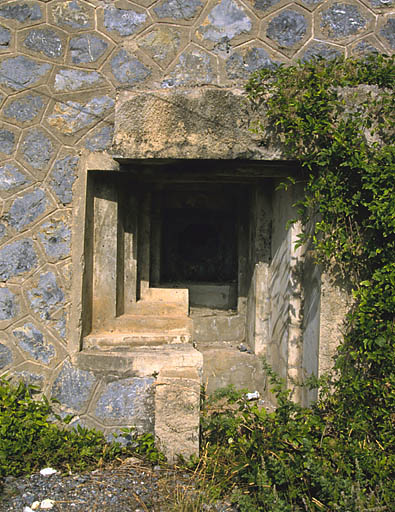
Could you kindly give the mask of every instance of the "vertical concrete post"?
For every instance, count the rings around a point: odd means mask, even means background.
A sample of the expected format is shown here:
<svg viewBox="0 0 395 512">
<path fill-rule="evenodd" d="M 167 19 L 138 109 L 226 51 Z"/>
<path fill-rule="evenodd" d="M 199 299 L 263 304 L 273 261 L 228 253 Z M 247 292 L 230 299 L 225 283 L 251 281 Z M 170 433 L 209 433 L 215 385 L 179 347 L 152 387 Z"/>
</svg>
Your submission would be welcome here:
<svg viewBox="0 0 395 512">
<path fill-rule="evenodd" d="M 146 192 L 142 194 L 142 199 L 140 202 L 138 239 L 138 298 L 143 299 L 148 296 L 150 281 L 150 257 L 151 211 L 151 193 L 146 191 Z"/>
</svg>

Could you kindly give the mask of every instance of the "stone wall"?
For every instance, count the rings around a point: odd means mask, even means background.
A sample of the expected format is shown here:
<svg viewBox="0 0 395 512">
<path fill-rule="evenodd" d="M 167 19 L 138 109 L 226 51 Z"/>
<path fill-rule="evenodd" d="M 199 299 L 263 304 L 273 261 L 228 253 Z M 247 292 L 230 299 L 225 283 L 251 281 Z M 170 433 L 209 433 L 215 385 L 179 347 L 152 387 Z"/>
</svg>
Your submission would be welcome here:
<svg viewBox="0 0 395 512">
<path fill-rule="evenodd" d="M 76 179 L 82 152 L 111 153 L 115 99 L 122 90 L 159 90 L 166 101 L 170 90 L 201 87 L 240 89 L 250 73 L 261 67 L 307 59 L 313 56 L 357 55 L 373 51 L 392 53 L 395 48 L 395 20 L 392 0 L 208 0 L 118 0 L 1 0 L 0 5 L 0 182 L 1 201 L 0 244 L 0 372 L 10 371 L 30 382 L 41 385 L 44 391 L 58 398 L 65 410 L 79 414 L 81 422 L 103 428 L 134 422 L 138 416 L 142 428 L 150 428 L 154 381 L 148 377 L 113 374 L 111 378 L 71 365 L 68 348 L 72 269 L 71 265 L 73 185 Z"/>
</svg>

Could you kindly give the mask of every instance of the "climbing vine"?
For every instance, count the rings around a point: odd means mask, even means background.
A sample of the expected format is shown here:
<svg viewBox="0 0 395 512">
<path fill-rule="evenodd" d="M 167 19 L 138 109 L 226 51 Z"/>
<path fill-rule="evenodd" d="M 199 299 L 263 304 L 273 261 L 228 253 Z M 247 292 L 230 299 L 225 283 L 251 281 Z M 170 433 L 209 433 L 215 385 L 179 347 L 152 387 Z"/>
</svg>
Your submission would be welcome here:
<svg viewBox="0 0 395 512">
<path fill-rule="evenodd" d="M 343 342 L 338 351 L 335 369 L 339 374 L 332 384 L 334 392 L 328 395 L 321 406 L 330 408 L 344 424 L 337 427 L 347 429 L 347 423 L 360 438 L 374 440 L 388 448 L 393 442 L 395 368 L 395 208 L 394 81 L 395 75 L 394 58 L 377 54 L 359 59 L 318 60 L 293 66 L 261 70 L 252 77 L 247 85 L 248 94 L 254 105 L 263 108 L 265 121 L 257 127 L 258 132 L 281 140 L 287 154 L 301 163 L 305 188 L 304 198 L 299 204 L 298 217 L 306 224 L 314 224 L 313 233 L 304 233 L 300 243 L 311 237 L 317 260 L 351 286 L 354 300 Z"/>
</svg>

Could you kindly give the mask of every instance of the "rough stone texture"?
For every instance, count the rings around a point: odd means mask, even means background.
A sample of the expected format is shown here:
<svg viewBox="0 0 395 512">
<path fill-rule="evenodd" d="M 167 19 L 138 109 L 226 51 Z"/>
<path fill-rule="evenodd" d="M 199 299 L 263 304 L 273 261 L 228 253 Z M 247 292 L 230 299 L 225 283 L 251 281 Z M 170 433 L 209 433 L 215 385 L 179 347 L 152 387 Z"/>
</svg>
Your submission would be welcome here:
<svg viewBox="0 0 395 512">
<path fill-rule="evenodd" d="M 55 330 L 58 332 L 60 337 L 64 340 L 66 337 L 66 318 L 67 317 L 63 316 L 62 317 L 54 326 Z"/>
<path fill-rule="evenodd" d="M 367 20 L 362 16 L 358 7 L 349 4 L 335 3 L 329 8 L 321 13 L 321 28 L 326 30 L 330 39 L 336 39 L 352 35 L 357 33 L 366 26 Z"/>
<path fill-rule="evenodd" d="M 121 36 L 130 36 L 137 32 L 145 23 L 147 19 L 147 15 L 144 13 L 140 13 L 130 9 L 121 9 L 111 6 L 104 9 L 104 25 L 107 30 L 116 32 Z"/>
<path fill-rule="evenodd" d="M 357 56 L 361 56 L 366 55 L 372 53 L 380 53 L 380 51 L 374 46 L 367 41 L 363 40 L 358 42 L 353 46 L 352 50 L 352 54 Z"/>
<path fill-rule="evenodd" d="M 221 0 L 210 12 L 207 18 L 199 28 L 197 32 L 202 38 L 217 43 L 226 43 L 242 33 L 247 33 L 251 30 L 252 26 L 251 20 L 243 9 L 233 0 Z"/>
<path fill-rule="evenodd" d="M 85 140 L 85 147 L 93 152 L 98 151 L 102 151 L 107 149 L 111 146 L 114 130 L 113 125 L 107 125 L 95 131 Z"/>
<path fill-rule="evenodd" d="M 57 260 L 62 259 L 70 255 L 70 246 L 71 236 L 70 229 L 61 221 L 52 220 L 43 224 L 38 235 L 41 242 L 48 257 L 52 260 Z"/>
<path fill-rule="evenodd" d="M 8 244 L 0 250 L 0 281 L 6 281 L 10 278 L 26 272 L 37 266 L 37 256 L 33 247 L 33 242 L 29 239 L 23 239 Z"/>
<path fill-rule="evenodd" d="M 47 167 L 53 155 L 54 147 L 49 137 L 40 129 L 32 129 L 26 135 L 22 143 L 22 153 L 26 162 L 36 169 L 43 169 Z"/>
<path fill-rule="evenodd" d="M 56 92 L 65 91 L 73 91 L 85 88 L 96 86 L 102 81 L 102 77 L 99 72 L 93 71 L 92 72 L 72 69 L 61 69 L 55 74 L 54 88 Z"/>
<path fill-rule="evenodd" d="M 247 108 L 242 91 L 210 88 L 201 89 L 196 88 L 184 90 L 161 90 L 150 92 L 124 92 L 120 96 L 115 117 L 114 151 L 120 155 L 127 155 L 131 158 L 186 158 L 229 159 L 240 158 L 263 159 L 278 159 L 282 157 L 281 148 L 272 146 L 268 141 L 262 142 L 261 137 L 257 137 L 251 132 L 249 123 L 254 121 L 254 113 Z M 210 117 L 210 112 L 216 112 L 215 118 Z"/>
<path fill-rule="evenodd" d="M 27 291 L 28 299 L 29 299 L 32 310 L 36 312 L 42 319 L 47 320 L 51 318 L 51 314 L 64 304 L 64 294 L 57 284 L 55 274 L 52 272 L 48 272 L 41 275 L 39 281 L 37 288 L 34 288 Z"/>
<path fill-rule="evenodd" d="M 247 80 L 251 73 L 262 68 L 270 68 L 276 65 L 271 59 L 268 53 L 263 48 L 253 47 L 243 52 L 236 52 L 226 60 L 226 68 L 227 76 L 231 79 L 243 79 Z"/>
<path fill-rule="evenodd" d="M 116 381 L 108 383 L 98 398 L 95 409 L 95 414 L 102 422 L 119 425 L 120 423 L 133 424 L 137 423 L 141 430 L 152 431 L 153 401 L 153 391 L 152 386 L 155 380 L 152 376 L 143 378 L 136 377 Z"/>
<path fill-rule="evenodd" d="M 56 24 L 65 27 L 70 27 L 73 29 L 83 29 L 91 27 L 92 23 L 89 17 L 90 14 L 88 9 L 80 2 L 75 0 L 68 0 L 57 4 L 52 9 L 52 13 Z"/>
<path fill-rule="evenodd" d="M 6 49 L 8 48 L 11 41 L 11 33 L 9 29 L 0 25 L 0 50 L 2 49 Z"/>
<path fill-rule="evenodd" d="M 44 381 L 44 377 L 43 375 L 39 375 L 28 371 L 22 370 L 24 371 L 18 371 L 13 373 L 14 377 L 15 377 L 19 380 L 21 380 L 27 385 L 33 386 L 37 386 L 41 388 Z"/>
<path fill-rule="evenodd" d="M 301 58 L 302 61 L 308 61 L 315 58 L 320 57 L 328 60 L 333 59 L 341 55 L 341 51 L 337 48 L 324 43 L 314 42 L 308 46 L 306 50 L 303 54 Z"/>
<path fill-rule="evenodd" d="M 141 37 L 138 42 L 139 47 L 146 51 L 154 61 L 161 65 L 169 64 L 176 56 L 180 47 L 180 35 L 177 29 L 173 27 L 158 27 Z"/>
<path fill-rule="evenodd" d="M 69 204 L 72 199 L 72 186 L 76 178 L 76 174 L 75 174 L 78 161 L 78 158 L 70 155 L 62 159 L 56 161 L 53 170 L 52 169 L 50 183 L 58 199 L 64 204 Z"/>
<path fill-rule="evenodd" d="M 4 224 L 0 224 L 0 240 L 4 237 L 6 233 L 6 229 Z"/>
<path fill-rule="evenodd" d="M 380 31 L 380 34 L 385 38 L 389 45 L 391 49 L 395 50 L 395 18 L 389 18 L 384 26 Z"/>
<path fill-rule="evenodd" d="M 0 321 L 4 320 L 8 320 L 15 317 L 18 313 L 19 309 L 18 303 L 14 293 L 13 293 L 7 288 L 2 287 L 0 290 Z"/>
<path fill-rule="evenodd" d="M 70 40 L 70 49 L 72 61 L 75 64 L 91 63 L 96 61 L 104 54 L 108 47 L 108 43 L 101 38 L 93 34 L 87 34 L 85 35 L 75 37 Z"/>
<path fill-rule="evenodd" d="M 10 19 L 15 20 L 21 23 L 40 20 L 42 17 L 41 9 L 38 3 L 29 4 L 22 2 L 13 2 L 0 8 L 0 16 L 6 19 Z"/>
<path fill-rule="evenodd" d="M 33 85 L 49 72 L 52 66 L 47 63 L 39 63 L 30 58 L 22 56 L 8 58 L 2 61 L 0 65 L 0 83 L 14 90 L 23 90 Z"/>
<path fill-rule="evenodd" d="M 94 386 L 96 382 L 96 379 L 93 372 L 83 370 L 73 367 L 67 360 L 63 365 L 63 366 L 53 385 L 51 392 L 52 397 L 60 401 L 60 403 L 76 411 L 80 411 L 84 409 L 89 399 Z"/>
<path fill-rule="evenodd" d="M 102 119 L 104 113 L 110 110 L 114 105 L 114 100 L 108 96 L 93 97 L 89 102 L 83 104 L 76 101 L 68 101 L 64 103 L 60 102 L 55 104 L 53 112 L 48 118 L 48 122 L 51 126 L 68 135 L 72 135 L 98 121 Z"/>
<path fill-rule="evenodd" d="M 4 110 L 4 114 L 7 118 L 14 119 L 18 122 L 22 123 L 31 121 L 37 117 L 41 111 L 45 104 L 43 97 L 39 95 L 30 93 L 21 98 L 18 98 L 12 101 L 8 104 Z"/>
<path fill-rule="evenodd" d="M 131 55 L 122 48 L 111 60 L 111 66 L 112 72 L 116 79 L 122 84 L 133 85 L 146 79 L 151 74 L 151 70 L 149 69 L 135 57 Z"/>
<path fill-rule="evenodd" d="M 50 363 L 50 362 L 55 355 L 55 350 L 52 344 L 47 345 L 44 341 L 44 337 L 41 331 L 32 323 L 28 322 L 19 328 L 14 330 L 13 329 L 13 334 L 17 341 L 20 348 L 26 352 L 36 361 L 46 364 Z"/>
<path fill-rule="evenodd" d="M 1 152 L 8 155 L 12 154 L 12 153 L 14 149 L 15 139 L 15 135 L 12 131 L 5 129 L 1 129 L 0 127 L 0 152 Z"/>
<path fill-rule="evenodd" d="M 281 0 L 255 0 L 254 3 L 255 10 L 256 9 L 262 11 L 266 11 L 272 7 L 278 4 Z"/>
<path fill-rule="evenodd" d="M 154 9 L 154 11 L 159 18 L 171 18 L 177 20 L 187 20 L 193 18 L 200 10 L 203 4 L 200 0 L 183 0 L 183 2 L 179 2 L 178 0 L 165 0 L 161 2 Z"/>
<path fill-rule="evenodd" d="M 47 204 L 47 199 L 44 191 L 39 188 L 21 197 L 18 197 L 12 204 L 9 212 L 6 217 L 11 226 L 18 231 L 20 231 L 28 225 L 33 222 L 45 212 Z"/>
<path fill-rule="evenodd" d="M 181 54 L 176 64 L 174 69 L 162 83 L 162 87 L 166 88 L 176 86 L 186 86 L 201 85 L 215 83 L 217 78 L 216 72 L 214 70 L 211 56 L 204 51 L 196 48 L 197 49 L 187 50 Z"/>
<path fill-rule="evenodd" d="M 55 31 L 50 29 L 32 29 L 28 34 L 24 41 L 24 46 L 36 52 L 42 53 L 44 55 L 50 58 L 56 58 L 60 57 L 63 53 L 63 47 L 61 39 Z"/>
<path fill-rule="evenodd" d="M 307 29 L 307 22 L 305 16 L 300 13 L 290 9 L 286 9 L 272 19 L 269 23 L 266 33 L 267 37 L 277 42 L 282 47 L 291 48 L 302 40 L 306 33 Z"/>
<path fill-rule="evenodd" d="M 1 343 L 0 344 L 0 370 L 13 363 L 13 358 L 11 350 L 5 345 Z"/>
</svg>

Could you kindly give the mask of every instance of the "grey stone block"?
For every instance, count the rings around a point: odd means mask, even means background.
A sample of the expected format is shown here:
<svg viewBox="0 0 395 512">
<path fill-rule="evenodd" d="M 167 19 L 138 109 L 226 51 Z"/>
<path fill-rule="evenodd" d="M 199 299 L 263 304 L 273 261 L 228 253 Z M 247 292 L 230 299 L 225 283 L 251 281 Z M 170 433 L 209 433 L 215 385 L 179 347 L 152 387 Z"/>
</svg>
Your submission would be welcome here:
<svg viewBox="0 0 395 512">
<path fill-rule="evenodd" d="M 107 149 L 111 146 L 114 129 L 112 125 L 107 125 L 93 132 L 94 133 L 87 138 L 85 142 L 85 147 L 91 151 L 102 151 Z"/>
<path fill-rule="evenodd" d="M 118 424 L 123 423 L 134 423 L 138 417 L 139 422 L 145 421 L 149 423 L 149 419 L 153 414 L 152 408 L 150 411 L 150 403 L 153 399 L 153 390 L 152 386 L 155 380 L 151 377 L 140 378 L 136 377 L 111 382 L 106 385 L 97 402 L 95 410 L 95 415 L 106 422 Z"/>
<path fill-rule="evenodd" d="M 112 72 L 118 81 L 123 84 L 133 85 L 144 80 L 151 75 L 151 70 L 144 66 L 145 65 L 135 57 L 126 52 L 123 48 L 111 59 L 111 66 Z"/>
<path fill-rule="evenodd" d="M 91 34 L 86 34 L 72 38 L 70 42 L 70 50 L 73 63 L 78 64 L 95 62 L 97 60 L 102 56 L 108 47 L 108 43 L 98 36 Z"/>
<path fill-rule="evenodd" d="M 44 377 L 43 375 L 39 375 L 28 371 L 22 370 L 24 371 L 14 372 L 13 374 L 15 377 L 22 381 L 27 385 L 32 386 L 36 386 L 40 388 L 42 387 L 44 381 Z"/>
<path fill-rule="evenodd" d="M 329 60 L 340 56 L 342 53 L 340 50 L 332 46 L 322 43 L 316 42 L 309 45 L 303 55 L 301 59 L 304 62 L 306 62 L 319 57 Z"/>
<path fill-rule="evenodd" d="M 390 48 L 395 50 L 395 18 L 389 18 L 386 23 L 381 30 L 380 33 L 386 40 L 389 44 Z"/>
<path fill-rule="evenodd" d="M 289 48 L 295 45 L 305 36 L 307 29 L 307 22 L 305 17 L 300 13 L 287 8 L 269 22 L 266 34 L 271 39 L 277 42 L 280 46 Z"/>
<path fill-rule="evenodd" d="M 17 166 L 11 163 L 6 163 L 0 167 L 0 190 L 9 191 L 19 187 L 26 184 L 30 182 L 30 180 L 24 174 L 20 172 Z"/>
<path fill-rule="evenodd" d="M 166 79 L 161 84 L 164 88 L 176 86 L 188 86 L 210 84 L 215 83 L 216 77 L 211 64 L 211 60 L 209 54 L 202 50 L 194 49 L 185 52 L 181 54 L 174 69 Z"/>
<path fill-rule="evenodd" d="M 72 200 L 72 186 L 76 178 L 76 169 L 78 162 L 78 157 L 69 155 L 62 159 L 56 161 L 53 169 L 51 175 L 50 183 L 59 200 L 64 204 L 69 204 Z"/>
<path fill-rule="evenodd" d="M 70 255 L 70 244 L 71 236 L 70 229 L 61 221 L 52 220 L 49 222 L 44 223 L 38 235 L 46 253 L 49 258 L 57 260 L 64 258 Z"/>
<path fill-rule="evenodd" d="M 236 52 L 226 60 L 226 68 L 227 76 L 232 79 L 247 79 L 253 72 L 263 68 L 271 68 L 275 66 L 275 64 L 271 59 L 267 52 L 262 48 L 253 47 L 249 49 L 243 54 Z"/>
<path fill-rule="evenodd" d="M 252 25 L 251 20 L 243 9 L 233 0 L 221 0 L 221 2 L 212 9 L 208 15 L 209 23 L 203 25 L 198 28 L 198 32 L 203 38 L 216 43 L 226 42 L 241 34 L 250 32 Z"/>
<path fill-rule="evenodd" d="M 11 292 L 8 288 L 0 288 L 0 320 L 8 320 L 16 316 L 19 310 L 19 306 L 16 299 L 15 294 Z"/>
<path fill-rule="evenodd" d="M 12 204 L 10 209 L 6 216 L 9 223 L 12 227 L 18 231 L 21 230 L 34 221 L 45 212 L 47 201 L 45 193 L 42 189 L 37 189 L 16 199 Z"/>
<path fill-rule="evenodd" d="M 147 16 L 145 13 L 141 13 L 131 10 L 121 9 L 111 6 L 104 9 L 104 25 L 107 30 L 117 32 L 121 36 L 128 36 L 132 35 L 139 30 L 140 27 L 146 22 Z"/>
<path fill-rule="evenodd" d="M 15 140 L 15 136 L 13 132 L 6 129 L 0 129 L 0 152 L 10 155 L 13 152 L 14 148 Z"/>
<path fill-rule="evenodd" d="M 74 29 L 83 29 L 91 26 L 91 22 L 89 18 L 89 12 L 79 1 L 73 0 L 72 1 L 64 2 L 60 4 L 55 5 L 52 12 L 53 12 L 54 19 L 56 24 L 62 26 L 70 27 Z"/>
<path fill-rule="evenodd" d="M 30 302 L 31 307 L 41 318 L 46 320 L 50 319 L 52 313 L 64 304 L 64 294 L 57 284 L 55 274 L 52 272 L 48 272 L 41 275 L 37 287 L 27 291 L 28 298 Z"/>
<path fill-rule="evenodd" d="M 54 126 L 68 134 L 75 134 L 80 130 L 102 119 L 105 113 L 114 107 L 115 102 L 111 97 L 106 96 L 93 97 L 90 101 L 83 104 L 76 101 L 68 101 L 64 103 L 58 104 L 55 113 L 48 117 L 48 123 Z"/>
<path fill-rule="evenodd" d="M 6 232 L 6 228 L 4 224 L 0 224 L 0 240 L 5 236 Z"/>
<path fill-rule="evenodd" d="M 28 34 L 24 41 L 24 46 L 34 51 L 41 53 L 50 58 L 55 58 L 60 57 L 63 53 L 63 48 L 62 41 L 54 30 L 48 29 L 32 29 Z"/>
<path fill-rule="evenodd" d="M 46 345 L 44 341 L 44 337 L 41 331 L 37 329 L 35 325 L 29 322 L 17 329 L 13 330 L 13 334 L 17 341 L 20 348 L 26 352 L 36 361 L 46 364 L 50 363 L 51 359 L 55 356 L 55 350 L 52 344 Z"/>
<path fill-rule="evenodd" d="M 255 0 L 254 3 L 254 7 L 255 9 L 265 11 L 269 9 L 281 1 L 282 0 Z"/>
<path fill-rule="evenodd" d="M 171 18 L 177 20 L 181 19 L 186 20 L 193 18 L 198 12 L 200 8 L 204 4 L 199 0 L 184 0 L 181 2 L 178 0 L 166 0 L 162 2 L 155 8 L 154 7 L 154 11 L 159 18 Z"/>
<path fill-rule="evenodd" d="M 357 33 L 366 26 L 367 21 L 361 14 L 357 6 L 340 3 L 336 3 L 321 13 L 321 28 L 326 29 L 329 37 L 333 39 L 349 36 Z"/>
<path fill-rule="evenodd" d="M 2 61 L 0 65 L 0 83 L 15 90 L 23 90 L 33 85 L 51 70 L 52 66 L 47 63 L 41 63 L 34 61 L 34 60 L 24 56 L 18 56 L 16 57 L 11 57 Z"/>
<path fill-rule="evenodd" d="M 4 246 L 0 251 L 0 281 L 6 281 L 11 277 L 19 275 L 32 269 L 37 266 L 37 256 L 33 247 L 33 242 L 29 239 L 22 239 Z"/>
<path fill-rule="evenodd" d="M 32 121 L 41 111 L 45 104 L 42 96 L 34 94 L 29 94 L 21 98 L 16 99 L 10 102 L 4 110 L 4 114 L 7 118 L 14 119 L 19 122 Z"/>
<path fill-rule="evenodd" d="M 73 367 L 67 360 L 63 365 L 63 366 L 53 385 L 51 392 L 52 397 L 57 399 L 62 404 L 78 412 L 82 410 L 86 406 L 96 383 L 96 379 L 93 373 Z"/>
<path fill-rule="evenodd" d="M 65 315 L 63 315 L 54 326 L 55 329 L 59 334 L 62 339 L 65 339 L 66 337 L 66 319 Z"/>
<path fill-rule="evenodd" d="M 41 10 L 38 3 L 29 4 L 22 2 L 13 2 L 0 8 L 0 17 L 8 19 L 12 19 L 17 21 L 21 23 L 40 20 L 42 16 Z"/>
<path fill-rule="evenodd" d="M 11 350 L 5 345 L 1 343 L 0 344 L 0 369 L 2 369 L 9 365 L 11 365 L 13 361 L 13 358 Z"/>
<path fill-rule="evenodd" d="M 55 75 L 54 87 L 56 91 L 72 91 L 77 90 L 82 88 L 86 88 L 95 85 L 101 81 L 101 76 L 98 72 L 94 71 L 86 71 L 70 69 L 62 69 Z"/>
<path fill-rule="evenodd" d="M 11 41 L 11 33 L 9 29 L 5 27 L 1 26 L 0 27 L 0 49 L 4 49 L 8 48 Z"/>
<path fill-rule="evenodd" d="M 52 142 L 42 130 L 36 128 L 29 131 L 22 143 L 22 151 L 24 158 L 33 168 L 42 170 L 47 167 L 52 157 L 54 150 Z"/>
</svg>

